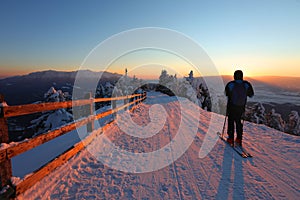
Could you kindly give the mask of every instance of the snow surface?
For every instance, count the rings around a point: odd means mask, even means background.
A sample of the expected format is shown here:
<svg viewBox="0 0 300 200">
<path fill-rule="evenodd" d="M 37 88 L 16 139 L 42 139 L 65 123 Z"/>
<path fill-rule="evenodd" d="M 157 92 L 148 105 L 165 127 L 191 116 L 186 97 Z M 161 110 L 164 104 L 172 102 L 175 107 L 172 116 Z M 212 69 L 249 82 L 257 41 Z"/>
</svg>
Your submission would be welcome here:
<svg viewBox="0 0 300 200">
<path fill-rule="evenodd" d="M 89 134 L 86 132 L 87 128 L 85 125 L 80 127 L 76 130 L 74 130 L 56 138 L 45 143 L 21 154 L 12 158 L 13 181 L 17 183 L 16 179 L 17 180 L 21 180 L 27 175 L 38 169 L 51 160 L 55 158 L 81 140 L 81 138 L 84 138 Z M 106 117 L 94 123 L 96 129 L 113 120 L 111 116 Z M 0 145 L 0 149 L 2 149 L 15 145 L 15 142 L 8 143 L 10 144 L 2 143 Z M 110 109 L 110 106 L 106 106 L 96 110 L 96 114 L 106 111 Z M 27 141 L 28 139 L 22 140 Z M 32 161 L 34 162 L 27 162 Z"/>
<path fill-rule="evenodd" d="M 167 117 L 166 122 L 155 136 L 146 139 L 129 136 L 122 131 L 115 122 L 100 136 L 96 139 L 84 150 L 75 156 L 67 163 L 59 168 L 21 195 L 18 199 L 297 199 L 300 195 L 300 163 L 299 150 L 300 138 L 280 132 L 262 125 L 245 122 L 244 131 L 244 144 L 255 157 L 246 159 L 241 157 L 222 141 L 212 136 L 208 139 L 207 134 L 211 117 L 215 116 L 219 126 L 213 128 L 220 131 L 224 121 L 224 116 L 206 112 L 202 110 L 194 104 L 190 104 L 188 109 L 189 117 L 182 120 L 189 121 L 197 121 L 199 116 L 196 136 L 186 152 L 178 159 L 162 169 L 146 173 L 132 173 L 116 170 L 100 162 L 91 152 L 100 148 L 105 150 L 108 146 L 103 139 L 103 135 L 107 137 L 118 147 L 133 152 L 151 152 L 160 149 L 169 144 L 178 132 L 181 115 L 180 107 L 176 97 L 169 97 L 158 93 L 150 92 L 146 101 L 131 113 L 132 121 L 143 127 L 147 127 L 153 117 L 148 114 L 152 105 L 159 104 L 164 107 Z M 131 168 L 132 164 L 139 170 L 143 172 L 143 165 L 138 162 L 133 164 L 131 159 L 126 161 L 113 151 L 106 155 L 108 160 L 112 158 L 115 163 L 123 161 L 123 166 Z M 204 140 L 217 141 L 205 158 L 199 158 L 199 152 Z M 173 160 L 172 153 L 177 150 L 171 148 L 171 156 L 161 158 L 155 157 L 150 160 L 148 164 L 154 167 L 159 164 L 161 160 Z M 187 139 L 191 134 L 188 128 L 184 132 Z M 34 158 L 26 162 L 35 162 Z"/>
</svg>

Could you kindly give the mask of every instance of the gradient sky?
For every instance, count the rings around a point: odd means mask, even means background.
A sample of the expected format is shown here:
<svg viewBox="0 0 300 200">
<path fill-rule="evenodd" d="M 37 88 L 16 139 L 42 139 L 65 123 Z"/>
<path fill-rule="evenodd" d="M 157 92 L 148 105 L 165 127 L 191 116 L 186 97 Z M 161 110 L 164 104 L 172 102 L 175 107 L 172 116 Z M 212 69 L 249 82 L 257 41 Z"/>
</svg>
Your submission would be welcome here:
<svg viewBox="0 0 300 200">
<path fill-rule="evenodd" d="M 203 48 L 212 60 L 221 74 L 232 74 L 236 68 L 242 69 L 249 76 L 275 75 L 284 76 L 300 76 L 300 0 L 255 0 L 243 1 L 239 0 L 217 1 L 213 0 L 209 1 L 149 0 L 131 0 L 67 1 L 33 1 L 1 0 L 0 5 L 0 77 L 23 74 L 31 72 L 50 69 L 61 70 L 77 70 L 85 58 L 96 45 L 113 35 L 129 29 L 147 27 L 161 27 L 178 31 L 192 38 Z M 113 66 L 115 72 L 123 72 L 125 67 L 129 67 L 130 62 L 124 64 L 117 62 L 119 66 Z M 145 75 L 150 76 L 152 71 L 146 71 Z M 136 74 L 142 76 L 143 70 Z M 152 72 L 157 78 L 159 74 Z"/>
</svg>

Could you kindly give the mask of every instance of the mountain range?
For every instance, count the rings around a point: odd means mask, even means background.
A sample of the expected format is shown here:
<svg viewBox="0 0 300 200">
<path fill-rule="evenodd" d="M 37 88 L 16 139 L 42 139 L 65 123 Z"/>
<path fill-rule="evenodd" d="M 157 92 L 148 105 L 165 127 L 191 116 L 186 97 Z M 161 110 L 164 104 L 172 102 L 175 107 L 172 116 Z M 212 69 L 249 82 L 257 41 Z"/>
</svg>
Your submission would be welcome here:
<svg viewBox="0 0 300 200">
<path fill-rule="evenodd" d="M 116 73 L 104 72 L 95 72 L 88 70 L 75 71 L 67 72 L 62 71 L 46 70 L 48 71 L 34 72 L 27 75 L 8 77 L 9 78 L 0 79 L 0 94 L 4 94 L 5 99 L 8 105 L 15 105 L 32 103 L 38 101 L 43 100 L 44 93 L 52 86 L 57 89 L 61 89 L 66 92 L 72 93 L 74 82 L 79 71 L 80 73 L 80 79 L 84 81 L 86 86 L 98 80 L 98 84 L 109 81 L 117 81 L 122 75 Z M 81 89 L 87 89 L 86 87 Z"/>
</svg>

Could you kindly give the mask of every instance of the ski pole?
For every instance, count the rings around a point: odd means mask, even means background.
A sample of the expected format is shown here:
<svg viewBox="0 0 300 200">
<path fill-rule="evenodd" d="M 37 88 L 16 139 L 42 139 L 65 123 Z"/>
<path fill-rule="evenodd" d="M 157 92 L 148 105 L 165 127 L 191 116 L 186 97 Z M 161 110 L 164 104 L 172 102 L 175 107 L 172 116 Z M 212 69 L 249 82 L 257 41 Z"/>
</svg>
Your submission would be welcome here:
<svg viewBox="0 0 300 200">
<path fill-rule="evenodd" d="M 221 137 L 222 135 L 222 139 L 224 134 L 226 123 L 226 122 L 228 115 L 228 103 L 227 101 L 226 112 L 225 119 L 223 127 Z"/>
<path fill-rule="evenodd" d="M 225 119 L 222 131 L 222 139 L 224 134 L 227 118 L 227 115 L 226 114 Z"/>
</svg>

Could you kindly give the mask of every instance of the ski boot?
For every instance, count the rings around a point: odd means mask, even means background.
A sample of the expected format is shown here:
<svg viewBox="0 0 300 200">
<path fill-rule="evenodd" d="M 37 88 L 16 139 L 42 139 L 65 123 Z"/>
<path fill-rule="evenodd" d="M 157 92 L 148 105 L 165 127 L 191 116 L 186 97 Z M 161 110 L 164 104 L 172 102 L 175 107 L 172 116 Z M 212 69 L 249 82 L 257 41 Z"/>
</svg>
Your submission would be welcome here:
<svg viewBox="0 0 300 200">
<path fill-rule="evenodd" d="M 229 143 L 232 147 L 234 145 L 234 141 L 233 138 L 227 138 L 227 143 Z"/>
<path fill-rule="evenodd" d="M 235 139 L 235 144 L 239 146 L 242 146 L 242 139 L 238 138 Z"/>
</svg>

